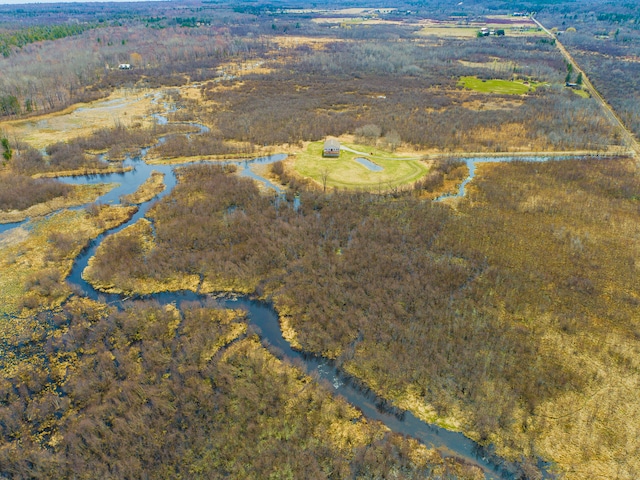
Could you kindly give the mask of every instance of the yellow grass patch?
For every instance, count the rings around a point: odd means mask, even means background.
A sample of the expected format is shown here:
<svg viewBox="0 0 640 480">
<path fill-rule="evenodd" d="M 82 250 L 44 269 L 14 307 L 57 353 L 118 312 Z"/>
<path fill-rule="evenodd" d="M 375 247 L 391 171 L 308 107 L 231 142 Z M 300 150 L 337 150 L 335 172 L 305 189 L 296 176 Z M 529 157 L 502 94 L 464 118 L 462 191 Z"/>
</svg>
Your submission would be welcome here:
<svg viewBox="0 0 640 480">
<path fill-rule="evenodd" d="M 298 349 L 302 349 L 302 346 L 299 341 L 297 337 L 297 333 L 293 327 L 291 323 L 292 316 L 288 315 L 284 315 L 282 314 L 279 316 L 280 326 L 283 338 L 294 348 Z"/>
<path fill-rule="evenodd" d="M 164 180 L 164 174 L 154 170 L 149 177 L 138 189 L 135 193 L 122 196 L 121 201 L 122 203 L 137 204 L 147 202 L 160 193 L 165 189 Z"/>
<path fill-rule="evenodd" d="M 455 431 L 460 431 L 463 425 L 461 420 L 464 416 L 461 411 L 458 416 L 449 415 L 445 417 L 439 416 L 433 407 L 425 402 L 418 393 L 414 385 L 409 385 L 406 391 L 400 392 L 396 399 L 391 399 L 398 408 L 412 412 L 417 417 L 426 422 L 436 424 L 444 428 Z"/>
<path fill-rule="evenodd" d="M 273 42 L 279 46 L 287 48 L 295 48 L 301 46 L 308 46 L 313 49 L 320 50 L 325 48 L 327 44 L 345 41 L 346 40 L 327 37 L 317 37 L 295 36 L 290 36 L 277 36 L 270 39 Z"/>
<path fill-rule="evenodd" d="M 118 90 L 105 99 L 83 104 L 76 104 L 62 111 L 34 117 L 24 120 L 14 120 L 1 123 L 0 129 L 4 130 L 7 134 L 26 142 L 35 148 L 40 149 L 57 142 L 65 142 L 75 138 L 90 135 L 93 131 L 104 128 L 110 128 L 119 123 L 127 125 L 139 122 L 151 124 L 153 120 L 145 116 L 151 105 L 152 95 L 134 91 Z"/>
<path fill-rule="evenodd" d="M 471 98 L 467 101 L 462 102 L 462 107 L 472 110 L 512 110 L 524 104 L 524 100 L 493 99 L 488 101 L 476 99 Z"/>
<path fill-rule="evenodd" d="M 27 235 L 24 228 L 17 234 L 5 236 L 0 257 L 0 312 L 15 315 L 21 312 L 28 313 L 50 308 L 58 304 L 70 294 L 69 288 L 64 281 L 71 269 L 75 258 L 90 240 L 105 230 L 121 223 L 133 214 L 134 208 L 102 206 L 96 208 L 92 214 L 82 211 L 63 211 L 46 219 L 29 223 Z"/>
<path fill-rule="evenodd" d="M 494 71 L 503 72 L 511 72 L 519 65 L 515 62 L 509 61 L 502 59 L 495 58 L 489 62 L 477 62 L 462 60 L 458 60 L 459 63 L 465 66 L 473 68 L 481 68 L 490 69 Z"/>
<path fill-rule="evenodd" d="M 452 26 L 442 26 L 433 25 L 422 28 L 416 33 L 421 36 L 449 37 L 460 38 L 473 38 L 477 36 L 477 28 L 458 26 L 450 25 Z"/>
<path fill-rule="evenodd" d="M 53 178 L 69 176 L 80 175 L 95 175 L 111 173 L 118 173 L 131 171 L 134 167 L 122 167 L 114 166 L 105 168 L 97 169 L 82 168 L 82 169 L 51 172 L 38 173 L 33 176 L 33 178 Z"/>
<path fill-rule="evenodd" d="M 565 392 L 559 397 L 540 406 L 529 426 L 540 437 L 538 452 L 548 458 L 553 458 L 568 479 L 588 478 L 595 471 L 603 478 L 634 478 L 633 472 L 640 471 L 640 458 L 637 454 L 640 435 L 640 426 L 637 421 L 640 416 L 640 404 L 632 400 L 640 384 L 640 376 L 637 372 L 640 365 L 640 348 L 636 342 L 629 342 L 628 338 L 612 330 L 607 335 L 582 338 L 578 349 L 574 337 L 549 330 L 543 340 L 550 350 L 563 354 L 570 352 L 571 358 L 568 365 L 580 370 L 581 375 L 593 379 L 583 392 Z M 599 350 L 603 344 L 608 346 L 609 355 L 592 355 L 593 351 Z"/>
<path fill-rule="evenodd" d="M 253 293 L 260 280 L 258 277 L 245 281 L 238 279 L 206 276 L 200 285 L 200 292 L 205 293 L 227 292 L 231 293 L 248 294 Z"/>
<path fill-rule="evenodd" d="M 274 70 L 265 66 L 265 62 L 262 60 L 251 60 L 253 61 L 231 62 L 221 65 L 218 70 L 218 74 L 222 74 L 228 76 L 238 77 L 249 74 L 268 74 L 273 72 Z"/>
<path fill-rule="evenodd" d="M 22 221 L 28 218 L 44 216 L 61 209 L 73 206 L 82 205 L 93 201 L 100 196 L 106 193 L 114 187 L 114 184 L 101 184 L 99 185 L 84 185 L 74 186 L 72 191 L 67 197 L 58 197 L 46 202 L 34 205 L 24 210 L 0 211 L 0 223 L 9 223 Z"/>
</svg>

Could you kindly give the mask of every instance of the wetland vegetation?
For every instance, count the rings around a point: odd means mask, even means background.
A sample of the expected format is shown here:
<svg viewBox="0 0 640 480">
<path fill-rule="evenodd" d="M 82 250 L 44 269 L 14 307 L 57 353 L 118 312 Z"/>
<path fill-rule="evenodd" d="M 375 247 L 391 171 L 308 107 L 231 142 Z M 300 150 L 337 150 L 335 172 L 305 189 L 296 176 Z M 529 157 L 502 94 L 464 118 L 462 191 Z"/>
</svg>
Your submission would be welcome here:
<svg viewBox="0 0 640 480">
<path fill-rule="evenodd" d="M 516 20 L 492 0 L 454 9 L 435 2 L 385 8 L 291 10 L 285 7 L 160 2 L 105 5 L 99 15 L 93 5 L 1 7 L 0 37 L 30 40 L 10 43 L 0 64 L 0 107 L 3 163 L 0 169 L 0 222 L 23 222 L 0 233 L 0 463 L 8 478 L 127 477 L 272 478 L 483 478 L 481 468 L 387 430 L 260 342 L 244 310 L 223 308 L 213 302 L 163 304 L 139 298 L 157 292 L 242 293 L 266 300 L 276 309 L 284 336 L 294 348 L 329 359 L 390 407 L 463 433 L 517 464 L 519 478 L 542 478 L 541 460 L 560 478 L 636 478 L 640 475 L 639 328 L 637 311 L 640 238 L 637 222 L 640 181 L 636 160 L 625 155 L 632 146 L 594 96 L 580 96 L 564 86 L 568 67 L 554 40 L 535 28 L 510 30 Z M 559 37 L 628 127 L 637 133 L 638 19 L 627 6 L 524 2 L 547 27 L 565 31 Z M 69 185 L 50 177 L 123 171 L 146 163 L 147 179 L 108 206 L 93 202 L 114 185 Z M 456 189 L 469 173 L 463 157 L 478 154 L 572 153 L 575 158 L 544 162 L 479 163 L 464 196 L 444 204 L 429 200 Z M 96 248 L 82 276 L 104 295 L 91 299 L 66 280 L 81 252 Z M 504 37 L 441 33 L 480 25 L 506 25 Z M 333 135 L 346 147 L 338 160 L 321 158 L 322 140 Z M 283 152 L 282 162 L 241 165 L 238 159 Z M 88 23 L 59 36 L 45 27 L 72 19 Z M 284 191 L 280 196 L 237 173 L 266 177 Z M 382 168 L 377 172 L 355 161 L 360 156 Z"/>
</svg>

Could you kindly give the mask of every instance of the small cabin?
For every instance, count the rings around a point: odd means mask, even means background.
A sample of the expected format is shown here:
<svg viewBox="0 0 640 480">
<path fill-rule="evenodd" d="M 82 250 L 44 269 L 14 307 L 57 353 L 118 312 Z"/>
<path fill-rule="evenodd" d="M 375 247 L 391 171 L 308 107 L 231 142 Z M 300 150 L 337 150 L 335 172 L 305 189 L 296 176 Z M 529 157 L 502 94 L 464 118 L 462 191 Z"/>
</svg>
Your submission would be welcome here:
<svg viewBox="0 0 640 480">
<path fill-rule="evenodd" d="M 330 138 L 332 139 L 328 139 L 324 142 L 323 155 L 325 157 L 339 157 L 340 153 L 340 142 L 336 139 Z"/>
<path fill-rule="evenodd" d="M 129 64 L 119 64 L 118 68 L 121 70 L 129 70 L 131 69 L 131 65 Z"/>
</svg>

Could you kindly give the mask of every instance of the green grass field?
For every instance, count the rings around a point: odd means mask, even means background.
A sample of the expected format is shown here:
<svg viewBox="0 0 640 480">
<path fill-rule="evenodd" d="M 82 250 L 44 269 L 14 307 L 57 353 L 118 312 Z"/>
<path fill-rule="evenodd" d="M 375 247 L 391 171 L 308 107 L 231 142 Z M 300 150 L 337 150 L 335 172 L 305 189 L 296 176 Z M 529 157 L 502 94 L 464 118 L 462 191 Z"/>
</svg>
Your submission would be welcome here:
<svg viewBox="0 0 640 480">
<path fill-rule="evenodd" d="M 585 98 L 591 98 L 591 97 L 588 91 L 580 89 L 573 89 L 572 91 L 577 95 L 582 97 Z"/>
<path fill-rule="evenodd" d="M 326 174 L 326 186 L 347 189 L 359 189 L 371 191 L 384 190 L 413 183 L 427 173 L 428 169 L 426 165 L 416 157 L 400 157 L 386 151 L 367 146 L 350 144 L 346 146 L 356 151 L 370 153 L 366 155 L 342 150 L 339 158 L 326 158 L 322 157 L 323 142 L 312 142 L 305 152 L 297 154 L 293 169 L 301 176 L 310 178 L 322 185 Z M 356 161 L 360 157 L 366 159 L 382 168 L 382 171 L 373 171 Z"/>
<path fill-rule="evenodd" d="M 459 79 L 458 86 L 484 93 L 510 94 L 515 95 L 519 95 L 534 91 L 540 84 L 533 82 L 526 84 L 522 81 L 516 81 L 497 79 L 487 80 L 483 80 L 473 76 L 464 76 Z"/>
</svg>

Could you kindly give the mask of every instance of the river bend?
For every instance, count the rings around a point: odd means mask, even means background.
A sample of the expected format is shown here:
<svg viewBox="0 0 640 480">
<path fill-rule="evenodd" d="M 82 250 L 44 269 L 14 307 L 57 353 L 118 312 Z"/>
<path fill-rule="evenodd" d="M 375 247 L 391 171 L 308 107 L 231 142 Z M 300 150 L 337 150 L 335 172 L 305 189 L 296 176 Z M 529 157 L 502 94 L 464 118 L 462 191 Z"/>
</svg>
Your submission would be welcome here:
<svg viewBox="0 0 640 480">
<path fill-rule="evenodd" d="M 271 304 L 240 295 L 209 296 L 190 291 L 164 292 L 139 298 L 152 299 L 162 304 L 179 304 L 184 301 L 211 302 L 213 298 L 223 308 L 240 308 L 247 311 L 249 322 L 272 351 L 281 359 L 292 361 L 305 369 L 308 374 L 314 374 L 331 390 L 362 411 L 367 418 L 378 420 L 395 432 L 413 437 L 429 447 L 436 448 L 445 456 L 453 456 L 480 467 L 488 478 L 518 478 L 520 469 L 517 464 L 505 461 L 492 453 L 491 448 L 483 447 L 461 434 L 422 421 L 409 412 L 396 409 L 364 387 L 359 382 L 340 371 L 329 360 L 296 350 L 283 338 L 277 314 Z M 58 178 L 65 183 L 79 185 L 103 183 L 117 183 L 116 187 L 96 200 L 100 203 L 119 204 L 121 196 L 133 193 L 146 181 L 154 170 L 164 173 L 165 190 L 151 200 L 138 205 L 138 210 L 129 221 L 98 236 L 76 259 L 72 270 L 67 280 L 78 294 L 121 307 L 126 300 L 122 295 L 99 293 L 82 278 L 82 273 L 104 239 L 143 218 L 154 203 L 170 193 L 177 183 L 175 168 L 189 164 L 171 165 L 148 165 L 145 160 L 148 149 L 142 149 L 140 156 L 126 159 L 123 166 L 132 168 L 127 172 L 92 175 L 86 175 Z M 281 188 L 251 171 L 251 165 L 272 163 L 284 159 L 287 155 L 273 155 L 249 160 L 215 162 L 237 165 L 239 175 L 252 178 L 281 195 Z M 481 159 L 475 158 L 466 160 L 470 172 L 469 176 L 460 187 L 458 195 L 463 196 L 466 184 L 474 177 L 475 163 L 483 161 L 501 161 L 496 159 Z M 0 225 L 0 233 L 27 223 L 27 221 Z M 159 114 L 153 114 L 159 123 L 166 123 L 166 117 Z M 202 132 L 206 131 L 206 127 L 194 124 Z M 546 466 L 541 462 L 539 466 L 543 471 Z M 549 474 L 544 473 L 546 478 L 550 478 Z"/>
</svg>

